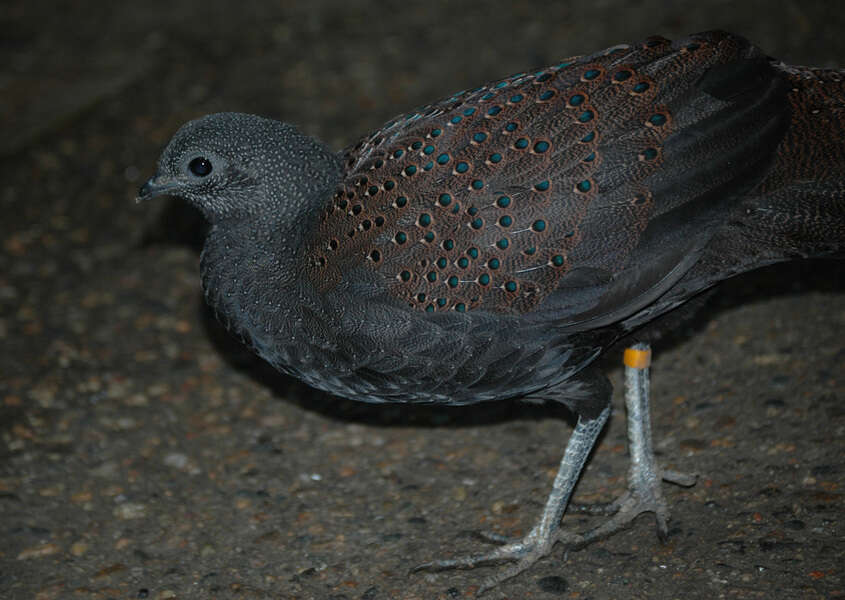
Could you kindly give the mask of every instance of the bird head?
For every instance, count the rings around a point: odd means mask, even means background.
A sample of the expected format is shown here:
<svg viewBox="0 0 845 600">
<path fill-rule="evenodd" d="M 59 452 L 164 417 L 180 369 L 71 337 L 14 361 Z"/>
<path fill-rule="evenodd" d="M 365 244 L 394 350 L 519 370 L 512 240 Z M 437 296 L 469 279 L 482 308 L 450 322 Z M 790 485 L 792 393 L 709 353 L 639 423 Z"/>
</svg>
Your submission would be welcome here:
<svg viewBox="0 0 845 600">
<path fill-rule="evenodd" d="M 251 216 L 284 216 L 289 213 L 300 213 L 309 206 L 322 203 L 340 177 L 340 160 L 323 143 L 298 131 L 295 127 L 275 120 L 239 113 L 216 113 L 188 122 L 178 130 L 161 155 L 156 174 L 139 189 L 138 201 L 162 195 L 169 195 L 184 198 L 201 210 L 212 223 Z"/>
</svg>

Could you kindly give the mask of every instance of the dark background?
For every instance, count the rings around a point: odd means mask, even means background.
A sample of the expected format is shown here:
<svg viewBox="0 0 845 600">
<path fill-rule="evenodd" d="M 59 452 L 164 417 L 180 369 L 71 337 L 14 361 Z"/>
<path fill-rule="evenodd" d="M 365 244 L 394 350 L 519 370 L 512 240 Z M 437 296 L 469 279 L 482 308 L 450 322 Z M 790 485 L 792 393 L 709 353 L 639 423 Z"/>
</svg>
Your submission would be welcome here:
<svg viewBox="0 0 845 600">
<path fill-rule="evenodd" d="M 409 568 L 422 561 L 483 549 L 471 531 L 524 534 L 540 512 L 571 426 L 561 409 L 499 404 L 458 409 L 364 405 L 327 397 L 263 368 L 216 327 L 202 304 L 197 268 L 203 221 L 190 209 L 171 199 L 136 205 L 132 199 L 170 136 L 184 120 L 223 109 L 261 113 L 292 122 L 340 149 L 399 112 L 509 73 L 656 33 L 672 37 L 716 27 L 737 31 L 789 63 L 845 67 L 845 12 L 840 2 L 618 1 L 536 3 L 380 2 L 359 5 L 333 0 L 272 4 L 174 1 L 157 3 L 6 2 L 0 12 L 0 522 L 0 598 L 255 598 L 414 599 L 470 597 L 489 570 L 408 575 Z M 845 447 L 845 284 L 841 263 L 816 261 L 771 268 L 727 282 L 704 316 L 657 349 L 653 383 L 656 446 L 665 464 L 701 475 L 695 488 L 664 488 L 673 513 L 669 543 L 659 545 L 649 516 L 610 540 L 567 555 L 562 548 L 490 594 L 494 598 L 843 598 Z M 608 500 L 623 489 L 627 466 L 618 351 L 605 361 L 617 386 L 615 415 L 575 495 L 579 501 Z M 584 528 L 588 518 L 570 514 L 564 524 Z"/>
</svg>

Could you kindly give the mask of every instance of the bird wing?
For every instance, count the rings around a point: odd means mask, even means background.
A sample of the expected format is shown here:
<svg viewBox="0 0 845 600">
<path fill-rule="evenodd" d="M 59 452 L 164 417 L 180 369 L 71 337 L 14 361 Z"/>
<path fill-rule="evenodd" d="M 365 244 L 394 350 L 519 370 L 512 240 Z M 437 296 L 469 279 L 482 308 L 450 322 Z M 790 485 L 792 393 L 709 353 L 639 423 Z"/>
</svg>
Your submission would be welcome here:
<svg viewBox="0 0 845 600">
<path fill-rule="evenodd" d="M 325 209 L 311 247 L 311 282 L 323 294 L 351 282 L 363 282 L 418 311 L 486 311 L 551 324 L 563 331 L 586 330 L 622 320 L 656 301 L 691 267 L 732 206 L 762 180 L 787 121 L 784 80 L 761 52 L 741 37 L 713 31 L 674 42 L 654 37 L 636 46 L 619 46 L 459 93 L 394 120 L 345 152 L 346 176 Z"/>
</svg>

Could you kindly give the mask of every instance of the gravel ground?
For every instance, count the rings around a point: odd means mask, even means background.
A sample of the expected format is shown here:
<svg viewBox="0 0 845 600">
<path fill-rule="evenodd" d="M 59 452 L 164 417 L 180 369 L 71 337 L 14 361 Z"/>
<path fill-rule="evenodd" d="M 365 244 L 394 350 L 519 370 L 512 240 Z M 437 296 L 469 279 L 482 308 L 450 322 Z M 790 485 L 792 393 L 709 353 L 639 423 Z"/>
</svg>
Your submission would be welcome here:
<svg viewBox="0 0 845 600">
<path fill-rule="evenodd" d="M 520 535 L 529 529 L 547 494 L 572 421 L 562 409 L 506 403 L 464 408 L 372 406 L 331 398 L 268 370 L 218 329 L 201 302 L 197 266 L 203 221 L 178 201 L 131 202 L 170 135 L 186 119 L 222 109 L 262 113 L 291 121 L 340 148 L 401 111 L 496 77 L 654 33 L 672 37 L 719 26 L 744 34 L 788 62 L 826 66 L 845 64 L 845 11 L 838 2 L 602 1 L 575 3 L 342 2 L 270 3 L 202 3 L 10 2 L 0 11 L 0 204 L 0 598 L 112 598 L 446 599 L 471 597 L 488 570 L 408 575 L 417 562 L 479 550 L 478 531 Z M 665 488 L 673 513 L 669 543 L 659 544 L 650 516 L 609 540 L 569 554 L 562 548 L 488 595 L 492 598 L 843 598 L 845 449 L 845 277 L 841 262 L 814 261 L 770 268 L 726 282 L 705 314 L 657 348 L 652 380 L 656 447 L 666 465 L 701 476 L 693 488 Z M 615 414 L 575 495 L 582 502 L 608 500 L 623 489 L 627 466 L 618 351 L 605 360 L 617 387 Z M 567 516 L 569 527 L 587 528 L 589 517 Z"/>
</svg>

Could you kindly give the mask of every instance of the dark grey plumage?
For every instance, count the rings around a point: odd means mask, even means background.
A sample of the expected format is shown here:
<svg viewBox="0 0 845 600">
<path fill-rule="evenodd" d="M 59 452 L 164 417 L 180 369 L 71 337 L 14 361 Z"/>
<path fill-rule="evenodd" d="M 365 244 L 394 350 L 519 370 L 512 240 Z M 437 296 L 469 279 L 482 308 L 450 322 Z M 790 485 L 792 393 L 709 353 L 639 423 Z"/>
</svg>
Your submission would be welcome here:
<svg viewBox="0 0 845 600">
<path fill-rule="evenodd" d="M 223 323 L 273 366 L 328 392 L 364 401 L 466 403 L 513 397 L 549 399 L 564 403 L 580 416 L 559 476 L 545 520 L 551 522 L 504 551 L 434 566 L 472 566 L 491 560 L 518 560 L 521 569 L 540 557 L 558 537 L 557 521 L 609 408 L 609 384 L 589 365 L 603 349 L 729 276 L 776 261 L 803 256 L 841 253 L 845 245 L 845 90 L 842 72 L 791 67 L 778 63 L 740 37 L 713 31 L 673 43 L 656 37 L 638 45 L 617 47 L 461 93 L 396 119 L 341 154 L 277 121 L 234 113 L 210 115 L 182 126 L 164 151 L 156 175 L 141 190 L 141 196 L 180 195 L 202 210 L 211 224 L 201 262 L 205 296 Z M 651 489 L 652 499 L 633 510 L 658 510 L 659 492 Z M 657 467 L 636 476 L 654 488 Z"/>
</svg>

